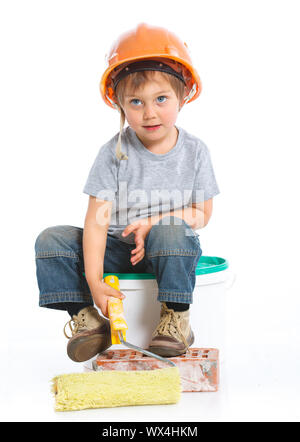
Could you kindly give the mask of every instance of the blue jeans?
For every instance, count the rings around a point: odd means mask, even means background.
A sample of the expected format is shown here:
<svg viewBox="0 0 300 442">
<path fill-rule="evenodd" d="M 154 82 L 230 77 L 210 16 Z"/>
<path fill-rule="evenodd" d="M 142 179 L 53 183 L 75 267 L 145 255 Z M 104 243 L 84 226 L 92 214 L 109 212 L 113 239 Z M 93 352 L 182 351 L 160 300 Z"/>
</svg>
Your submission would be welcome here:
<svg viewBox="0 0 300 442">
<path fill-rule="evenodd" d="M 170 216 L 166 226 L 166 217 L 153 225 L 145 241 L 145 256 L 139 263 L 134 266 L 130 263 L 131 251 L 137 246 L 133 244 L 127 244 L 112 236 L 108 235 L 104 260 L 104 273 L 154 273 L 158 286 L 158 301 L 165 302 L 192 303 L 195 283 L 195 270 L 202 252 L 200 246 L 198 234 L 192 230 L 188 224 L 178 218 Z M 84 275 L 84 264 L 82 244 L 83 228 L 68 226 L 54 226 L 46 229 L 40 233 L 35 242 L 37 280 L 40 292 L 39 305 L 45 307 L 59 308 L 64 309 L 64 303 L 76 302 L 93 304 L 90 290 Z"/>
</svg>

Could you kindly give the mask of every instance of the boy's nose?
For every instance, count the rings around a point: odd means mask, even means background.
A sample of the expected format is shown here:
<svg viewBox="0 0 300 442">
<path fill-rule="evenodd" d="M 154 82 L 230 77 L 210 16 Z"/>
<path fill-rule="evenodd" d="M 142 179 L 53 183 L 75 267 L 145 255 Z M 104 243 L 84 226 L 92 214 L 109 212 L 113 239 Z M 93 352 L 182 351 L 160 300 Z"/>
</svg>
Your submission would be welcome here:
<svg viewBox="0 0 300 442">
<path fill-rule="evenodd" d="M 154 117 L 155 117 L 155 112 L 152 106 L 148 105 L 147 107 L 147 104 L 144 108 L 144 120 L 148 120 Z"/>
</svg>

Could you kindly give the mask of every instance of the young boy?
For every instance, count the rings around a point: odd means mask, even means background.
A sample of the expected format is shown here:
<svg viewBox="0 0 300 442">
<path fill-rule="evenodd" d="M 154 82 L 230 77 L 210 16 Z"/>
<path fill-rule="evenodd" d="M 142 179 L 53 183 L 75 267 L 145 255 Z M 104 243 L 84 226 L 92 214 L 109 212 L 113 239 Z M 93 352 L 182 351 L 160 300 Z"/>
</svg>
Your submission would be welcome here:
<svg viewBox="0 0 300 442">
<path fill-rule="evenodd" d="M 57 226 L 46 229 L 38 237 L 35 244 L 38 285 L 40 289 L 40 306 L 67 310 L 72 318 L 68 323 L 72 333 L 67 346 L 68 356 L 75 361 L 85 361 L 111 346 L 109 322 L 107 318 L 107 302 L 110 295 L 123 299 L 124 295 L 103 282 L 103 273 L 154 273 L 158 284 L 158 300 L 161 304 L 160 320 L 148 348 L 156 354 L 169 357 L 183 354 L 195 340 L 189 321 L 189 307 L 192 302 L 196 266 L 202 253 L 196 230 L 208 224 L 212 211 L 212 198 L 219 193 L 208 150 L 201 140 L 175 125 L 179 112 L 184 104 L 200 95 L 201 85 L 198 75 L 191 63 L 186 46 L 173 34 L 164 29 L 141 24 L 136 29 L 122 35 L 112 47 L 108 59 L 109 65 L 101 80 L 101 94 L 107 104 L 119 110 L 121 117 L 121 131 L 101 148 L 91 170 L 83 191 L 89 195 L 89 203 L 83 229 L 70 226 Z M 126 118 L 129 126 L 122 130 Z M 94 303 L 104 315 L 99 315 Z"/>
</svg>

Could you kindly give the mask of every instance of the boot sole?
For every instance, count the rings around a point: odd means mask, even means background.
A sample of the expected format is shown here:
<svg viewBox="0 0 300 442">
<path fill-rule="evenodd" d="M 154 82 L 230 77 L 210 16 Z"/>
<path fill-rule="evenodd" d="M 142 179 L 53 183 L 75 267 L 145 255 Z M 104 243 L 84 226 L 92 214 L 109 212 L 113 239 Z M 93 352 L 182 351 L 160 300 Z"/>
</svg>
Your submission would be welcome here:
<svg viewBox="0 0 300 442">
<path fill-rule="evenodd" d="M 153 353 L 163 357 L 174 357 L 179 356 L 185 353 L 188 349 L 194 342 L 194 334 L 192 333 L 191 341 L 190 342 L 188 347 L 184 349 L 180 350 L 173 348 L 167 347 L 151 346 L 150 345 L 148 350 Z"/>
<path fill-rule="evenodd" d="M 67 353 L 70 358 L 75 362 L 83 362 L 88 360 L 100 353 L 101 353 L 111 346 L 110 335 L 109 337 L 97 334 L 79 337 L 77 339 L 69 343 L 67 349 Z"/>
<path fill-rule="evenodd" d="M 162 347 L 149 347 L 149 351 L 157 355 L 164 357 L 174 357 L 179 356 L 185 353 L 187 349 L 185 349 L 181 351 L 179 351 L 175 349 L 166 348 Z"/>
</svg>

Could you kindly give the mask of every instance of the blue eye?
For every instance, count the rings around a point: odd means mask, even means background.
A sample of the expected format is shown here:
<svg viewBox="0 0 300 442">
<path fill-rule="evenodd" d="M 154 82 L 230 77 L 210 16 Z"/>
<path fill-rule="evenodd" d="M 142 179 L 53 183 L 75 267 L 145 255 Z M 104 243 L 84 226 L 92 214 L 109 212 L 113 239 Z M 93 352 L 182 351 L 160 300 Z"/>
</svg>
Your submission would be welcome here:
<svg viewBox="0 0 300 442">
<path fill-rule="evenodd" d="M 160 96 L 156 99 L 160 102 L 158 103 L 163 103 L 167 98 L 164 96 Z M 159 100 L 162 99 L 163 99 L 163 101 Z"/>
<path fill-rule="evenodd" d="M 140 102 L 140 100 L 138 99 L 133 99 L 129 102 L 132 104 L 136 105 L 139 104 L 135 102 Z"/>
</svg>

